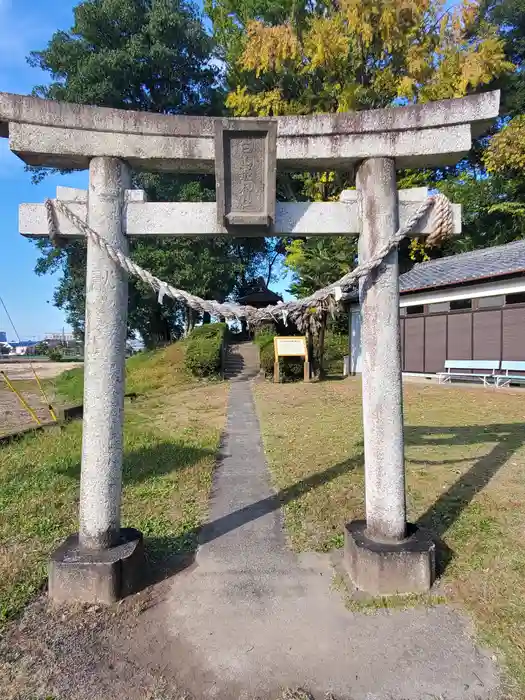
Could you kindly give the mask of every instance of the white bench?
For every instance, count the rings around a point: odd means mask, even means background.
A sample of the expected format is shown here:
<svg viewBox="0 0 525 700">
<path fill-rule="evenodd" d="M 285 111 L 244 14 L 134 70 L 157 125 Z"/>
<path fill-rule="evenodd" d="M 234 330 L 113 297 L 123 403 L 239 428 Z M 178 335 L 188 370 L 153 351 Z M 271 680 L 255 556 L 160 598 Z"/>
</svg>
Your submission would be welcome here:
<svg viewBox="0 0 525 700">
<path fill-rule="evenodd" d="M 505 371 L 505 375 L 498 375 L 496 378 L 496 387 L 508 386 L 511 382 L 516 383 L 525 383 L 525 375 L 512 374 L 520 371 L 525 373 L 525 361 L 501 361 L 501 371 Z"/>
<path fill-rule="evenodd" d="M 466 381 L 482 381 L 484 386 L 488 386 L 495 377 L 495 373 L 500 367 L 500 360 L 446 360 L 444 366 L 445 371 L 437 374 L 439 383 L 449 382 L 453 379 L 460 379 Z"/>
</svg>

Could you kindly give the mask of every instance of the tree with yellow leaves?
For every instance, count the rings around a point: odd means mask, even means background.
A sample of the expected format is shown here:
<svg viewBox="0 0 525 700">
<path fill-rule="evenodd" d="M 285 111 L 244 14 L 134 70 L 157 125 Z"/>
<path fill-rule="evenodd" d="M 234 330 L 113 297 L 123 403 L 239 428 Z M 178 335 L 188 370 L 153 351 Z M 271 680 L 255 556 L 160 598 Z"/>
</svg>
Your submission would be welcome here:
<svg viewBox="0 0 525 700">
<path fill-rule="evenodd" d="M 214 30 L 229 65 L 230 91 L 226 103 L 235 115 L 270 115 L 344 111 L 457 97 L 479 89 L 513 67 L 505 56 L 503 43 L 495 27 L 483 18 L 475 0 L 462 0 L 451 8 L 444 0 L 321 0 L 317 2 L 285 0 L 278 7 L 274 0 L 208 0 L 207 9 L 214 25 Z"/>
<path fill-rule="evenodd" d="M 464 96 L 480 89 L 514 68 L 505 55 L 504 43 L 495 24 L 491 23 L 476 0 L 461 0 L 452 6 L 444 0 L 206 0 L 205 7 L 213 23 L 214 35 L 227 66 L 228 97 L 225 104 L 235 116 L 271 116 L 370 109 Z M 288 246 L 286 264 L 294 275 L 293 291 L 303 294 L 345 274 L 345 257 L 348 271 L 355 265 L 355 241 L 311 238 L 294 242 Z M 280 198 L 333 199 L 352 181 L 343 174 L 324 173 L 317 176 L 300 175 L 284 183 Z M 421 253 L 415 240 L 409 256 L 419 260 Z"/>
</svg>

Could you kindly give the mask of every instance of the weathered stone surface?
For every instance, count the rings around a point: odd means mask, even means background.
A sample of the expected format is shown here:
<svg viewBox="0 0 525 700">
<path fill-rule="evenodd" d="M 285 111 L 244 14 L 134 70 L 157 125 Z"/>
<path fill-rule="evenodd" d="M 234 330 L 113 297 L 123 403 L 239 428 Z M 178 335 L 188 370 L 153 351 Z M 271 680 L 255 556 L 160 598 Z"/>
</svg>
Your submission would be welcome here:
<svg viewBox="0 0 525 700">
<path fill-rule="evenodd" d="M 214 139 L 216 119 L 208 117 L 163 115 L 145 112 L 73 104 L 8 93 L 0 93 L 0 124 L 22 123 L 115 133 L 125 133 Z M 472 122 L 482 128 L 486 128 L 486 121 L 498 117 L 500 95 L 499 91 L 492 91 L 466 97 L 404 107 L 332 114 L 318 114 L 310 116 L 298 116 L 278 117 L 278 132 L 280 136 L 332 134 L 402 130 L 468 123 Z"/>
<path fill-rule="evenodd" d="M 271 227 L 275 219 L 276 173 L 276 150 L 277 120 L 225 119 L 216 122 L 215 154 L 217 199 L 217 223 L 224 227 L 254 226 Z"/>
<path fill-rule="evenodd" d="M 81 189 L 62 186 L 57 186 L 56 193 L 56 199 L 62 201 L 71 203 L 71 202 L 87 204 L 88 200 L 88 190 Z M 135 190 L 131 189 L 125 191 L 125 202 L 147 202 L 146 192 L 143 190 Z"/>
<path fill-rule="evenodd" d="M 11 148 L 28 164 L 87 169 L 90 158 L 96 156 L 112 156 L 124 159 L 135 169 L 199 172 L 213 172 L 215 156 L 214 135 L 216 119 L 204 117 L 171 116 L 60 103 L 4 93 L 0 95 L 0 135 L 9 135 Z M 278 118 L 277 161 L 280 169 L 330 168 L 335 169 L 348 168 L 360 160 L 371 156 L 395 158 L 397 168 L 439 165 L 454 163 L 470 149 L 472 134 L 477 134 L 499 112 L 499 95 L 497 91 L 463 98 L 407 107 L 333 115 L 319 115 Z"/>
<path fill-rule="evenodd" d="M 52 555 L 49 564 L 49 596 L 56 603 L 76 602 L 110 604 L 139 590 L 144 582 L 145 561 L 142 533 L 132 528 L 125 528 L 120 531 L 118 542 L 112 548 L 96 549 L 86 549 L 81 547 L 78 534 L 71 535 Z"/>
<path fill-rule="evenodd" d="M 245 227 L 226 228 L 218 223 L 215 203 L 138 203 L 130 200 L 124 213 L 124 226 L 128 236 L 166 235 L 217 235 L 227 233 L 240 236 L 261 235 L 260 231 L 254 232 Z M 352 196 L 345 198 L 344 202 L 307 202 L 277 203 L 275 223 L 272 230 L 277 234 L 318 236 L 327 235 L 357 235 L 361 227 L 356 192 L 352 191 Z M 36 238 L 48 235 L 47 215 L 43 204 L 21 204 L 19 218 L 19 230 L 23 235 Z M 404 224 L 417 210 L 427 196 L 425 188 L 415 188 L 425 193 L 418 199 L 403 198 L 408 191 L 399 191 L 400 224 Z M 60 235 L 70 237 L 83 236 L 65 216 L 58 212 L 56 218 Z M 418 226 L 414 235 L 425 235 L 432 231 L 432 214 L 428 213 Z M 79 204 L 77 200 L 68 200 L 68 207 L 83 220 L 87 220 L 87 209 L 85 205 Z M 452 205 L 454 221 L 454 233 L 458 235 L 461 231 L 461 205 Z"/>
<path fill-rule="evenodd" d="M 80 501 L 80 538 L 83 546 L 98 549 L 112 546 L 119 537 L 122 469 L 125 365 L 127 323 L 127 275 L 100 248 L 88 241 L 86 292 L 84 415 Z M 107 241 L 125 253 L 128 249 L 123 224 L 124 193 L 131 183 L 129 168 L 120 160 L 109 158 L 96 158 L 91 161 L 88 222 L 97 231 L 102 232 Z"/>
<path fill-rule="evenodd" d="M 366 521 L 354 521 L 345 527 L 345 565 L 352 581 L 357 588 L 372 595 L 390 595 L 428 592 L 435 579 L 435 545 L 429 532 L 408 523 L 406 539 L 396 542 L 380 542 L 367 536 Z"/>
<path fill-rule="evenodd" d="M 383 264 L 360 281 L 360 300 L 362 307 L 363 387 L 363 418 L 365 465 L 366 512 L 369 536 L 381 539 L 403 539 L 405 535 L 406 510 L 401 367 L 400 349 L 398 253 L 395 249 L 385 258 Z M 360 166 L 356 181 L 362 215 L 362 231 L 359 241 L 359 262 L 365 264 L 398 228 L 398 204 L 394 161 L 387 159 L 369 159 Z"/>
</svg>

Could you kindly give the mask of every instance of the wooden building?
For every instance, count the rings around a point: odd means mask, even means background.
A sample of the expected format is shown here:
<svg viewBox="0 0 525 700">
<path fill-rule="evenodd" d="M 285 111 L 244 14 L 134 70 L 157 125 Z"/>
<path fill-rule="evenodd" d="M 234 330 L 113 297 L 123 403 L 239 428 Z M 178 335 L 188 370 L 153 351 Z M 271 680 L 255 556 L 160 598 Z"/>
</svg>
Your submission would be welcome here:
<svg viewBox="0 0 525 700">
<path fill-rule="evenodd" d="M 402 366 L 404 372 L 432 374 L 443 370 L 445 359 L 502 360 L 525 361 L 525 239 L 508 244 L 455 255 L 419 264 L 400 277 L 400 307 Z M 346 296 L 350 307 L 349 322 L 350 364 L 352 372 L 361 372 L 360 311 L 356 293 Z"/>
<path fill-rule="evenodd" d="M 248 305 L 257 308 L 263 308 L 270 305 L 276 305 L 280 302 L 282 302 L 282 296 L 279 295 L 270 290 L 262 277 L 259 277 L 257 281 L 253 286 L 249 293 L 239 298 L 238 302 L 243 305 Z"/>
</svg>

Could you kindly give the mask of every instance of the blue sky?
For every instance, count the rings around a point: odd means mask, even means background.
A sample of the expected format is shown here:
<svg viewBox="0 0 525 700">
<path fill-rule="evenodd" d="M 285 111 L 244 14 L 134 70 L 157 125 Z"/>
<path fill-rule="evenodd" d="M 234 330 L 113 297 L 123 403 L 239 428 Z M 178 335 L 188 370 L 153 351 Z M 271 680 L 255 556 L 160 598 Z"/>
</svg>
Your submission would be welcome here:
<svg viewBox="0 0 525 700">
<path fill-rule="evenodd" d="M 42 335 L 47 332 L 60 331 L 65 325 L 64 315 L 51 304 L 55 281 L 51 276 L 37 277 L 33 272 L 38 255 L 35 245 L 18 234 L 18 205 L 24 202 L 40 202 L 54 194 L 57 184 L 81 187 L 87 186 L 87 173 L 49 177 L 39 186 L 32 185 L 30 175 L 25 172 L 23 163 L 9 151 L 7 139 L 0 139 L 0 294 L 3 298 L 19 332 L 24 338 Z M 0 0 L 0 92 L 10 92 L 28 94 L 36 84 L 46 82 L 47 76 L 38 70 L 30 68 L 25 61 L 30 51 L 44 48 L 55 29 L 71 27 L 72 9 L 76 2 L 72 0 Z M 14 337 L 4 312 L 0 308 L 0 330 L 7 330 L 9 339 Z"/>
<path fill-rule="evenodd" d="M 56 332 L 68 327 L 63 313 L 52 305 L 53 292 L 58 278 L 48 275 L 39 278 L 33 271 L 39 253 L 33 242 L 23 239 L 18 233 L 18 206 L 25 202 L 43 202 L 44 198 L 54 196 L 57 184 L 74 187 L 87 187 L 87 173 L 49 176 L 39 185 L 32 185 L 30 174 L 25 172 L 24 165 L 9 149 L 7 139 L 0 138 L 0 220 L 2 224 L 0 232 L 0 293 L 13 319 L 19 333 L 24 339 L 42 336 L 48 332 Z M 44 48 L 56 29 L 70 29 L 73 17 L 72 10 L 79 0 L 0 0 L 0 92 L 29 94 L 35 85 L 48 82 L 48 75 L 28 65 L 26 59 L 30 51 Z M 15 338 L 5 313 L 0 306 L 0 330 L 7 331 L 9 339 Z M 283 281 L 274 286 L 281 292 L 290 282 Z"/>
</svg>

